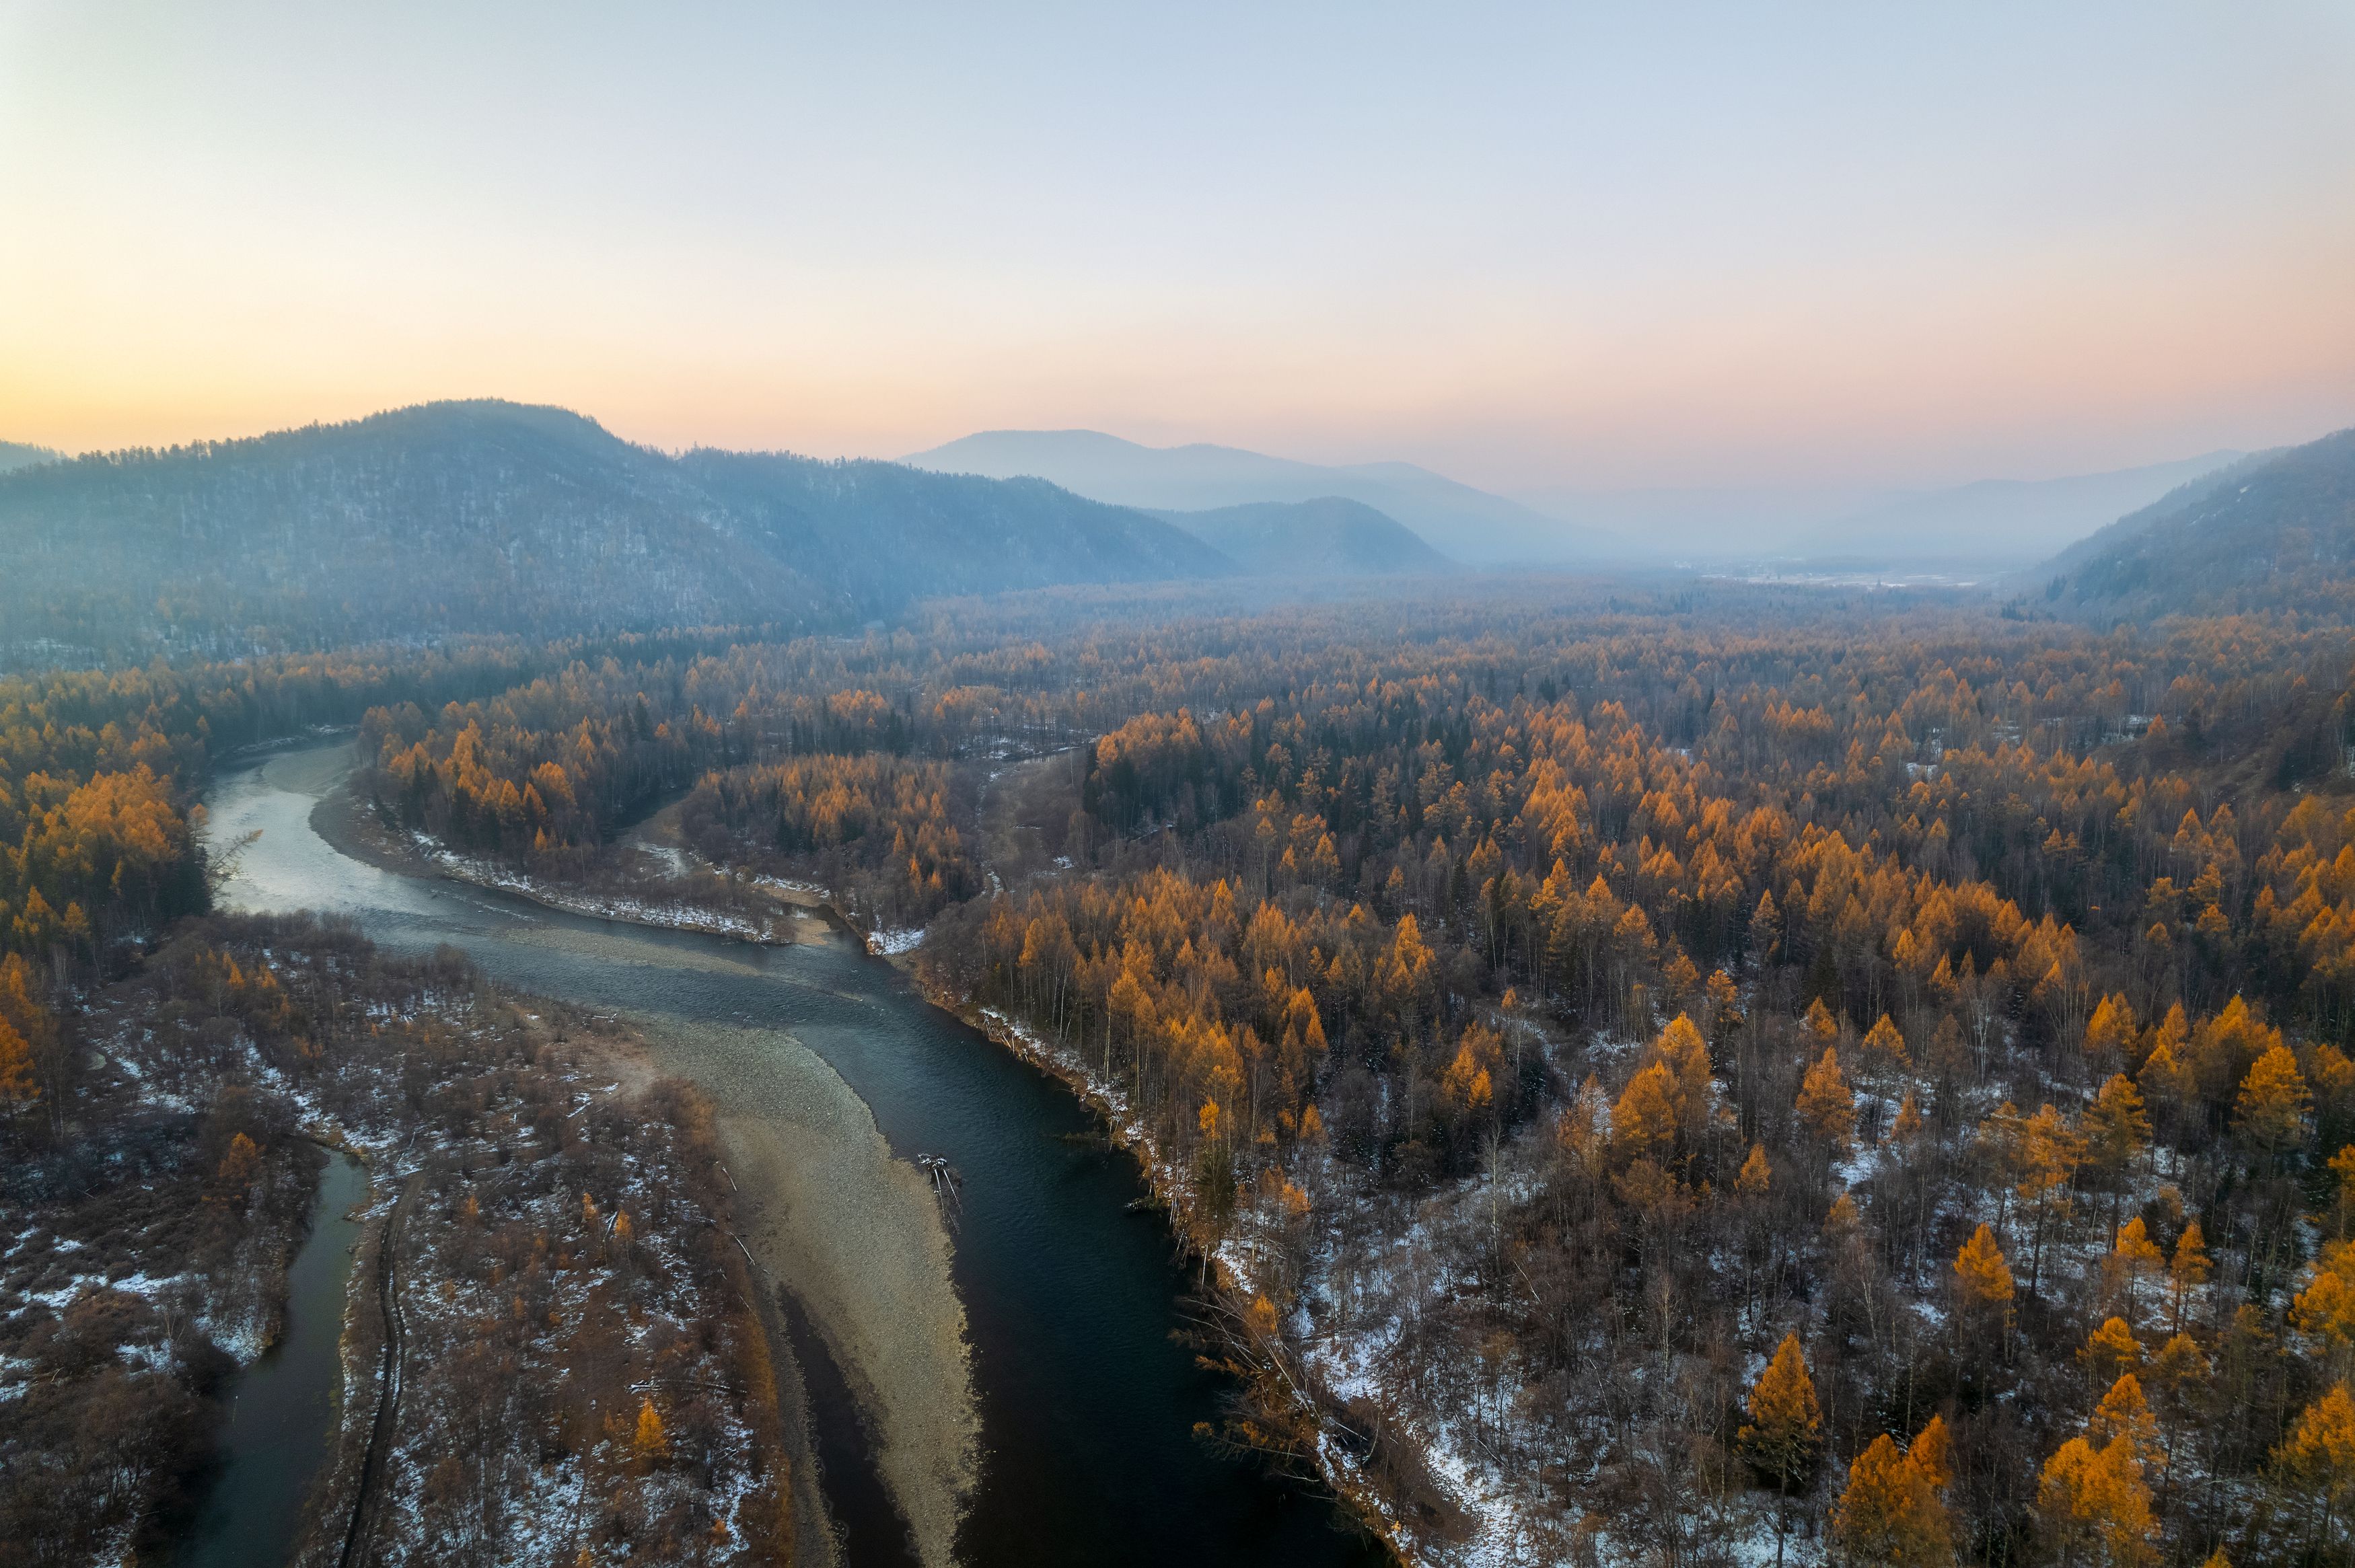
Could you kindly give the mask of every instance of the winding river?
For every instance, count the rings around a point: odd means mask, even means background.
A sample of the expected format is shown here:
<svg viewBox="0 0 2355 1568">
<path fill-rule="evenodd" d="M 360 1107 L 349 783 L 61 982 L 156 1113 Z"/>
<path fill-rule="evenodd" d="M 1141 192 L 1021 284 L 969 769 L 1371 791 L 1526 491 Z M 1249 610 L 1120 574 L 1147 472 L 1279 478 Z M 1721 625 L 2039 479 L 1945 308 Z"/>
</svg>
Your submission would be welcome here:
<svg viewBox="0 0 2355 1568">
<path fill-rule="evenodd" d="M 572 916 L 525 901 L 387 872 L 339 853 L 312 828 L 313 810 L 348 770 L 348 748 L 338 745 L 282 753 L 222 778 L 212 797 L 208 833 L 222 845 L 256 831 L 222 896 L 230 908 L 336 911 L 396 951 L 456 945 L 502 986 L 629 1018 L 652 1041 L 658 1067 L 698 1080 L 713 1098 L 762 1260 L 791 1294 L 783 1317 L 810 1391 L 809 1421 L 841 1560 L 854 1565 L 1185 1564 L 1373 1565 L 1386 1555 L 1348 1531 L 1330 1501 L 1213 1453 L 1191 1434 L 1196 1423 L 1218 1421 L 1223 1387 L 1177 1339 L 1186 1277 L 1160 1220 L 1132 1206 L 1146 1192 L 1131 1160 L 1093 1137 L 1090 1116 L 1061 1086 L 923 1001 L 896 969 L 840 938 L 770 948 Z M 919 1151 L 946 1156 L 964 1176 L 961 1212 L 945 1217 L 911 1162 Z"/>
<path fill-rule="evenodd" d="M 348 1155 L 336 1152 L 322 1171 L 306 1235 L 290 1263 L 284 1333 L 260 1361 L 239 1373 L 231 1394 L 219 1474 L 212 1480 L 188 1538 L 174 1560 L 178 1568 L 240 1568 L 285 1561 L 295 1537 L 307 1491 L 327 1449 L 341 1366 L 339 1343 L 347 1283 L 362 1226 L 351 1213 L 366 1202 L 369 1185 L 366 1168 Z"/>
</svg>

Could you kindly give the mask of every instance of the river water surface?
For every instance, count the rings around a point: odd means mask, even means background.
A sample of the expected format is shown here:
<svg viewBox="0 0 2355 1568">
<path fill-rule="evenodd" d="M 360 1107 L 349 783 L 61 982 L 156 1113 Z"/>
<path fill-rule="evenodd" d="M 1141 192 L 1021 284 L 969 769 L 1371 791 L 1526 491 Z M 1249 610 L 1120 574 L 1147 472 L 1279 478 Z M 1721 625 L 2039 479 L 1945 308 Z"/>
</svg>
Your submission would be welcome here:
<svg viewBox="0 0 2355 1568">
<path fill-rule="evenodd" d="M 816 1123 L 805 1104 L 784 1105 L 777 1065 L 813 1052 L 871 1117 L 888 1171 L 864 1185 L 922 1192 L 909 1162 L 921 1150 L 948 1157 L 965 1179 L 953 1244 L 909 1239 L 905 1257 L 884 1271 L 898 1297 L 831 1293 L 825 1280 L 784 1280 L 811 1302 L 826 1364 L 813 1369 L 817 1446 L 847 1560 L 857 1567 L 911 1561 L 907 1515 L 879 1517 L 874 1464 L 914 1514 L 916 1545 L 929 1563 L 948 1554 L 926 1535 L 924 1491 L 948 1459 L 959 1421 L 978 1418 L 954 1558 L 979 1568 L 1093 1564 L 1372 1565 L 1386 1556 L 1349 1531 L 1330 1501 L 1210 1452 L 1191 1434 L 1195 1423 L 1218 1421 L 1224 1384 L 1176 1340 L 1186 1278 L 1162 1222 L 1130 1206 L 1146 1192 L 1131 1160 L 1095 1139 L 1087 1111 L 1061 1086 L 922 1000 L 898 971 L 845 941 L 770 948 L 567 916 L 519 899 L 390 874 L 340 853 L 310 828 L 311 809 L 346 771 L 348 751 L 341 746 L 288 753 L 224 777 L 213 795 L 210 833 L 222 843 L 258 829 L 223 896 L 231 908 L 339 911 L 392 950 L 457 945 L 500 985 L 627 1016 L 649 1035 L 661 1067 L 698 1080 L 727 1118 L 777 1115 L 788 1139 Z M 849 1238 L 855 1254 L 892 1255 L 906 1207 L 839 1190 L 868 1232 Z M 906 1298 L 908 1323 L 871 1304 Z M 935 1343 L 963 1330 L 952 1359 Z M 876 1418 L 847 1431 L 859 1404 Z M 829 1234 L 802 1213 L 803 1235 Z"/>
<path fill-rule="evenodd" d="M 335 1393 L 341 1375 L 340 1346 L 346 1286 L 361 1226 L 351 1212 L 365 1203 L 369 1185 L 366 1169 L 347 1154 L 335 1153 L 322 1173 L 307 1235 L 290 1265 L 285 1324 L 281 1339 L 257 1362 L 238 1374 L 231 1395 L 220 1472 L 209 1486 L 192 1531 L 176 1560 L 180 1568 L 250 1568 L 285 1562 L 311 1482 L 332 1443 Z"/>
</svg>

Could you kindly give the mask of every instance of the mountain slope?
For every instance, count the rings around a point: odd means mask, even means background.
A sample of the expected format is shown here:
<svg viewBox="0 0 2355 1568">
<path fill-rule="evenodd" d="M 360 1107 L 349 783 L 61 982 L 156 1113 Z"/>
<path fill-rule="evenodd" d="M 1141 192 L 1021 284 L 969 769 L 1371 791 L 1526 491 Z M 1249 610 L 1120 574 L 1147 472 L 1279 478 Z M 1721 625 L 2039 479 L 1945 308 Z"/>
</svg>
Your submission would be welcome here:
<svg viewBox="0 0 2355 1568">
<path fill-rule="evenodd" d="M 1338 496 L 1297 503 L 1261 503 L 1202 512 L 1163 512 L 1156 514 L 1195 535 L 1250 571 L 1261 575 L 1302 577 L 1423 575 L 1449 572 L 1455 566 L 1411 530 L 1374 508 Z"/>
<path fill-rule="evenodd" d="M 678 460 L 680 474 L 724 508 L 746 538 L 837 590 L 860 613 L 878 613 L 912 598 L 999 591 L 1057 583 L 1143 581 L 1230 575 L 1235 565 L 1191 534 L 1139 511 L 1091 501 L 1038 479 L 998 480 L 938 473 L 876 461 L 826 462 L 780 453 L 742 454 L 703 449 Z"/>
<path fill-rule="evenodd" d="M 171 450 L 112 453 L 0 473 L 0 628 L 16 658 L 49 644 L 112 659 L 180 650 L 212 653 L 469 632 L 556 634 L 711 623 L 841 625 L 933 593 L 1230 573 L 1233 567 L 1190 535 L 1142 514 L 1094 504 L 1045 485 L 949 479 L 888 465 L 701 452 L 678 460 L 620 440 L 591 420 L 560 409 L 484 401 L 422 405 L 344 424 Z"/>
<path fill-rule="evenodd" d="M 2136 619 L 2176 613 L 2219 614 L 2290 609 L 2340 620 L 2355 619 L 2355 429 L 2298 447 L 2254 456 L 2185 486 L 2086 539 L 2038 569 L 2049 600 L 2073 612 L 2098 619 Z"/>
<path fill-rule="evenodd" d="M 0 440 L 0 472 L 57 461 L 63 455 L 45 447 Z"/>
<path fill-rule="evenodd" d="M 1852 556 L 1906 562 L 2010 566 L 2039 560 L 2122 516 L 2156 502 L 2172 491 L 2226 467 L 2245 454 L 2219 450 L 2194 458 L 2119 471 L 2043 481 L 1989 480 L 1943 490 L 1901 496 L 1815 530 L 1798 541 L 1799 553 L 1815 556 Z"/>
<path fill-rule="evenodd" d="M 1103 502 L 1159 511 L 1199 512 L 1266 502 L 1298 503 L 1335 497 L 1359 502 L 1404 524 L 1442 553 L 1458 560 L 1484 564 L 1515 561 L 1563 562 L 1591 558 L 1593 544 L 1582 530 L 1510 501 L 1404 462 L 1327 467 L 1209 443 L 1156 449 L 1090 430 L 1032 431 L 1001 430 L 975 434 L 901 460 L 915 467 L 1004 478 L 1030 474 Z"/>
</svg>

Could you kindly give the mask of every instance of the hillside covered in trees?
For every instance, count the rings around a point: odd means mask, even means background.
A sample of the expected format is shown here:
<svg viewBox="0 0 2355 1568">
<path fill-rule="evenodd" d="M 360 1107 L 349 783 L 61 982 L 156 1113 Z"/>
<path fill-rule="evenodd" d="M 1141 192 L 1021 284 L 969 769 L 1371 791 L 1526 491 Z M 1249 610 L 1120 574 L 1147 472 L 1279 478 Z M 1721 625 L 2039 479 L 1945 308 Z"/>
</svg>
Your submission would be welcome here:
<svg viewBox="0 0 2355 1568">
<path fill-rule="evenodd" d="M 772 1366 L 716 1171 L 709 1106 L 686 1086 L 663 1081 L 615 1094 L 609 1031 L 517 1007 L 451 952 L 408 962 L 379 954 L 345 925 L 214 916 L 196 804 L 215 758 L 240 746 L 357 718 L 373 702 L 498 690 L 548 656 L 503 646 L 409 654 L 399 670 L 345 656 L 0 679 L 0 1564 L 168 1560 L 216 1461 L 231 1382 L 283 1329 L 288 1268 L 330 1142 L 368 1157 L 373 1189 L 357 1294 L 372 1299 L 391 1226 L 401 1226 L 401 1322 L 414 1350 L 394 1396 L 360 1379 L 294 1533 L 302 1560 L 444 1563 L 485 1540 L 503 1541 L 502 1560 L 562 1568 L 596 1542 L 640 1538 L 647 1560 L 746 1563 L 790 1561 L 794 1520 Z M 382 1394 L 389 1450 L 362 1464 Z"/>
<path fill-rule="evenodd" d="M 1253 611 L 1128 596 L 966 603 L 887 638 L 738 646 L 720 655 L 580 666 L 482 703 L 371 717 L 372 789 L 388 812 L 560 881 L 649 793 L 685 785 L 694 852 L 720 869 L 836 879 L 870 924 L 930 923 L 915 964 L 932 986 L 1044 1054 L 1136 1134 L 1186 1233 L 1233 1287 L 1223 1360 L 1250 1393 L 1219 1441 L 1319 1470 L 1386 1521 L 1416 1561 L 1732 1562 L 1764 1552 L 1857 1563 L 2343 1562 L 2355 1444 L 2344 1148 L 2355 1141 L 2355 969 L 2349 957 L 2355 796 L 2344 762 L 2355 648 L 2343 630 L 2254 616 L 2097 631 L 1929 596 L 1560 587 Z"/>
<path fill-rule="evenodd" d="M 101 454 L 0 474 L 0 546 L 12 563 L 0 592 L 0 658 L 17 663 L 141 661 L 155 652 L 215 656 L 469 633 L 555 636 L 725 623 L 785 629 L 843 629 L 923 597 L 1078 582 L 1114 582 L 1224 575 L 1233 565 L 1191 535 L 1140 513 L 1086 501 L 1042 482 L 934 474 L 889 464 L 699 451 L 677 459 L 625 442 L 568 411 L 488 401 L 424 405 L 343 424 L 182 448 Z"/>
<path fill-rule="evenodd" d="M 2141 619 L 2165 614 L 2225 614 L 2289 609 L 2345 622 L 2355 607 L 2355 431 L 2348 429 L 2297 448 L 2259 454 L 2190 484 L 2094 535 L 2042 568 L 2046 599 L 2056 607 L 2089 619 Z"/>
<path fill-rule="evenodd" d="M 368 1100 L 371 1067 L 348 1054 L 339 987 L 414 985 L 320 937 L 211 925 L 189 810 L 218 748 L 329 722 L 359 725 L 358 798 L 386 825 L 551 885 L 611 874 L 616 836 L 671 801 L 677 854 L 723 890 L 770 879 L 824 885 L 853 923 L 892 938 L 932 993 L 1056 1068 L 1135 1142 L 1187 1244 L 1215 1275 L 1204 1352 L 1237 1390 L 1231 1418 L 1205 1439 L 1327 1480 L 1417 1561 L 2097 1564 L 2320 1564 L 2355 1558 L 2355 637 L 2332 615 L 2264 609 L 2154 621 L 2023 619 L 1962 597 L 1678 583 L 1436 583 L 1284 607 L 1237 585 L 1070 588 L 922 604 L 861 635 L 613 634 L 39 676 L 0 685 L 0 1077 L 21 1181 L 112 1139 L 134 1084 L 246 1056 Z M 691 454 L 668 467 L 725 503 L 737 538 L 825 495 L 762 474 L 773 461 Z M 18 1362 L 86 1343 L 47 1255 L 19 1279 Z M 169 1449 L 139 1460 L 144 1499 L 114 1520 L 155 1519 L 207 1417 L 190 1345 Z M 445 1054 L 424 1018 L 412 1054 L 496 1097 L 541 1095 L 530 1051 Z M 229 1112 L 200 1109 L 155 1146 L 176 1192 L 206 1203 Z M 2331 503 L 2328 443 L 2287 471 L 2251 470 L 2192 537 L 2260 494 Z M 695 1414 L 708 1451 L 758 1425 L 751 1408 Z M 648 1467 L 585 1432 L 564 1463 Z M 302 990 L 317 1024 L 291 1025 L 263 984 Z M 48 1452 L 67 1453 L 71 1412 L 43 1404 Z M 123 1309 L 123 1344 L 153 1343 L 148 1318 Z M 718 1278 L 676 1251 L 680 1290 Z M 125 1053 L 159 1019 L 167 1051 Z"/>
<path fill-rule="evenodd" d="M 1410 529 L 1375 508 L 1347 498 L 1328 496 L 1295 503 L 1268 502 L 1196 512 L 1161 512 L 1156 514 L 1189 532 L 1251 571 L 1312 581 L 1333 577 L 1432 575 L 1453 570 L 1453 564 Z"/>
</svg>

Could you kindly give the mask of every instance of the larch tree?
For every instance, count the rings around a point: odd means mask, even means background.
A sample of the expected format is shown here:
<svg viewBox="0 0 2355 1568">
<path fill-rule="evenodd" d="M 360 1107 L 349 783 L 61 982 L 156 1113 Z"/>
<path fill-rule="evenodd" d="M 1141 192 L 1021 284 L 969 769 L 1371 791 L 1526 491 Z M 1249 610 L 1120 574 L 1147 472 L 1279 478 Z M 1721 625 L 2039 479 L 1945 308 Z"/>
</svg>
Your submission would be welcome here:
<svg viewBox="0 0 2355 1568">
<path fill-rule="evenodd" d="M 1983 1222 L 1958 1251 L 1954 1265 L 1959 1292 L 1966 1307 L 2008 1308 L 2015 1295 L 2015 1281 L 2005 1257 L 1996 1243 L 1991 1228 Z"/>
<path fill-rule="evenodd" d="M 1645 1158 L 1665 1168 L 1673 1157 L 1678 1124 L 1675 1080 L 1666 1065 L 1656 1061 L 1634 1075 L 1610 1116 L 1613 1153 L 1627 1162 Z"/>
<path fill-rule="evenodd" d="M 2112 1253 L 2105 1261 L 2105 1274 L 2112 1290 L 2123 1289 L 2127 1321 L 2131 1323 L 2136 1314 L 2137 1287 L 2144 1275 L 2165 1266 L 2165 1255 L 2148 1236 L 2147 1225 L 2140 1215 L 2135 1215 L 2118 1228 Z"/>
<path fill-rule="evenodd" d="M 34 1103 L 40 1094 L 30 1045 L 5 1016 L 0 1016 L 0 1112 L 12 1113 Z"/>
<path fill-rule="evenodd" d="M 2333 1542 L 2350 1499 L 2355 1499 L 2355 1402 L 2345 1382 L 2337 1383 L 2306 1408 L 2294 1430 L 2275 1452 L 2276 1467 L 2289 1485 L 2318 1510 L 2318 1536 L 2326 1551 Z"/>
<path fill-rule="evenodd" d="M 2327 1358 L 2341 1362 L 2355 1347 L 2355 1243 L 2328 1242 L 2307 1283 L 2292 1301 L 2291 1322 L 2319 1342 Z"/>
<path fill-rule="evenodd" d="M 1832 1160 L 1845 1153 L 1856 1123 L 1854 1098 L 1842 1074 L 1836 1048 L 1827 1045 L 1818 1060 L 1805 1074 L 1796 1104 L 1799 1120 Z"/>
<path fill-rule="evenodd" d="M 2086 1026 L 2084 1047 L 2088 1059 L 2096 1065 L 2108 1065 L 2120 1060 L 2139 1032 L 2133 1006 L 2124 995 L 2105 995 L 2095 1007 Z"/>
<path fill-rule="evenodd" d="M 2113 1383 L 2121 1373 L 2130 1372 L 2141 1365 L 2143 1351 L 2124 1319 L 2113 1316 L 2094 1330 L 2079 1351 L 2079 1359 L 2096 1387 Z"/>
<path fill-rule="evenodd" d="M 2071 1568 L 2140 1568 L 2153 1560 L 2156 1524 L 2137 1449 L 2131 1437 L 2116 1436 L 2097 1447 L 2084 1436 L 2069 1438 L 2044 1466 L 2038 1483 L 2037 1511 L 2041 1529 L 2058 1562 Z"/>
<path fill-rule="evenodd" d="M 2099 1403 L 2089 1424 L 2089 1434 L 2106 1442 L 2120 1436 L 2131 1438 L 2138 1454 L 2148 1455 L 2158 1439 L 2158 1424 L 2142 1390 L 2140 1380 L 2130 1371 L 2120 1374 Z"/>
<path fill-rule="evenodd" d="M 2104 1083 L 2082 1121 L 2088 1159 L 2096 1171 L 2114 1180 L 2123 1175 L 2136 1157 L 2149 1144 L 2151 1130 L 2150 1119 L 2143 1097 L 2131 1080 L 2116 1073 Z"/>
<path fill-rule="evenodd" d="M 668 1456 L 669 1444 L 664 1422 L 650 1395 L 643 1398 L 634 1434 L 634 1447 L 642 1460 L 652 1464 Z"/>
<path fill-rule="evenodd" d="M 1796 1334 L 1787 1334 L 1751 1389 L 1746 1402 L 1750 1419 L 1737 1433 L 1737 1451 L 1758 1477 L 1776 1492 L 1777 1563 L 1781 1563 L 1789 1523 L 1784 1503 L 1812 1476 L 1821 1441 L 1821 1416 L 1815 1385 Z"/>
<path fill-rule="evenodd" d="M 2260 1153 L 2269 1170 L 2303 1140 L 2306 1118 L 2312 1097 L 2292 1052 L 2285 1044 L 2275 1044 L 2255 1061 L 2242 1082 L 2234 1105 L 2233 1129 Z"/>
<path fill-rule="evenodd" d="M 2180 1331 L 2185 1308 L 2191 1291 L 2205 1284 L 2212 1268 L 2212 1263 L 2205 1248 L 2205 1239 L 2199 1222 L 2195 1219 L 2189 1222 L 2179 1239 L 2170 1262 L 2170 1280 L 2172 1298 L 2173 1330 Z"/>
<path fill-rule="evenodd" d="M 2046 1104 L 2024 1125 L 2020 1160 L 2020 1178 L 2016 1190 L 2023 1210 L 2031 1222 L 2030 1296 L 2038 1293 L 2046 1243 L 2053 1227 L 2066 1221 L 2073 1212 L 2072 1186 L 2084 1150 L 2084 1141 L 2053 1105 Z"/>
<path fill-rule="evenodd" d="M 1943 1447 L 1929 1457 L 1930 1464 L 1918 1463 L 1914 1452 L 1901 1452 L 1890 1435 L 1881 1434 L 1850 1465 L 1847 1485 L 1831 1515 L 1831 1531 L 1838 1560 L 1859 1568 L 1940 1568 L 1954 1562 L 1953 1523 L 1940 1494 L 1945 1481 Z"/>
<path fill-rule="evenodd" d="M 1866 1033 L 1859 1045 L 1863 1073 L 1868 1082 L 1885 1094 L 1912 1075 L 1913 1065 L 1905 1040 L 1888 1014 L 1884 1012 Z"/>
</svg>

